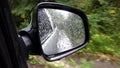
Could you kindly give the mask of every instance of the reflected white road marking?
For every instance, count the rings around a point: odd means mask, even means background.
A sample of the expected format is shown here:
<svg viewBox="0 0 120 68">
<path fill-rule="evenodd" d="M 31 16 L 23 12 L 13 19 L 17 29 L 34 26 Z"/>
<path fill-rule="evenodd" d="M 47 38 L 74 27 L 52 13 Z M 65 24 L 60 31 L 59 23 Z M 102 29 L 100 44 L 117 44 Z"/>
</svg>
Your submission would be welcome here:
<svg viewBox="0 0 120 68">
<path fill-rule="evenodd" d="M 62 52 L 67 50 L 72 49 L 73 45 L 70 40 L 65 33 L 65 31 L 64 30 L 60 30 L 59 33 L 59 38 L 57 43 L 58 51 L 58 52 Z"/>
</svg>

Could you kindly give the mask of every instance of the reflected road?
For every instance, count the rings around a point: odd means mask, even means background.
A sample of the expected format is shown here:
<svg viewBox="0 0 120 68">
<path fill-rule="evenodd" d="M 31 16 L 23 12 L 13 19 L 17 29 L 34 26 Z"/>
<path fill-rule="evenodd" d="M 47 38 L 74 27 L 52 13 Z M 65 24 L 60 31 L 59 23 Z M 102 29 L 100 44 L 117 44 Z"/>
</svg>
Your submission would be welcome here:
<svg viewBox="0 0 120 68">
<path fill-rule="evenodd" d="M 58 52 L 62 52 L 70 49 L 74 46 L 73 45 L 70 40 L 65 33 L 65 32 L 66 31 L 63 30 L 59 31 L 59 36 L 57 44 L 58 50 Z"/>
</svg>

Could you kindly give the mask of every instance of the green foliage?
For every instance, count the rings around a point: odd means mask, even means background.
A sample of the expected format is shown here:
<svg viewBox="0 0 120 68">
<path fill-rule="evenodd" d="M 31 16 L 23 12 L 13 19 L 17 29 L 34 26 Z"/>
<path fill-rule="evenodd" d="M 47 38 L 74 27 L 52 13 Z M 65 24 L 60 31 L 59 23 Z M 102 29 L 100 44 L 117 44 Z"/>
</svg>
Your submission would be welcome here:
<svg viewBox="0 0 120 68">
<path fill-rule="evenodd" d="M 85 49 L 79 51 L 81 54 L 81 52 L 88 53 L 92 53 L 97 54 L 102 53 L 117 56 L 115 57 L 120 57 L 120 39 L 120 8 L 120 0 L 116 1 L 110 0 L 52 0 L 63 4 L 69 5 L 76 8 L 81 9 L 87 14 L 89 20 L 90 30 L 90 34 L 91 36 L 89 44 Z M 29 0 L 31 1 L 26 0 L 22 0 L 22 2 L 18 0 L 15 1 L 11 0 L 12 8 L 13 6 L 12 11 L 15 21 L 15 22 L 18 26 L 18 29 L 21 29 L 25 27 L 29 24 L 30 20 L 30 15 L 32 10 L 36 5 L 39 1 L 53 1 L 51 0 Z M 71 64 L 74 64 L 74 60 L 70 60 Z M 36 62 L 35 60 L 31 63 L 36 64 Z M 41 61 L 40 64 L 43 64 Z"/>
<path fill-rule="evenodd" d="M 82 2 L 78 2 L 77 7 L 78 5 L 79 10 L 80 9 L 88 10 L 92 5 L 92 1 L 90 0 L 83 0 Z"/>
<path fill-rule="evenodd" d="M 104 0 L 98 0 L 101 5 L 108 5 L 108 2 Z"/>
<path fill-rule="evenodd" d="M 29 58 L 30 64 L 34 65 L 38 65 L 39 64 L 40 65 L 45 67 L 43 68 L 65 68 L 63 66 L 59 66 L 57 67 L 52 64 L 48 63 L 44 60 L 42 59 L 39 61 L 37 57 L 38 56 L 30 55 Z"/>
<path fill-rule="evenodd" d="M 14 21 L 18 30 L 25 27 L 30 23 L 30 19 L 31 17 L 30 18 L 32 10 L 36 5 L 36 2 L 38 2 L 38 0 L 35 1 L 29 0 L 30 1 L 26 0 L 21 0 L 23 1 L 14 0 L 16 1 L 12 0 L 10 2 L 10 6 L 12 10 L 13 18 Z"/>
<path fill-rule="evenodd" d="M 38 64 L 37 57 L 35 56 L 31 56 L 33 55 L 29 56 L 30 63 L 33 64 Z"/>
<path fill-rule="evenodd" d="M 112 55 L 116 54 L 117 50 L 115 49 L 119 49 L 115 46 L 115 41 L 109 36 L 107 36 L 103 34 L 96 34 L 92 36 L 90 43 L 88 47 L 88 48 L 85 49 L 93 53 L 101 53 L 99 52 Z"/>
<path fill-rule="evenodd" d="M 32 4 L 30 4 L 25 7 L 23 6 L 19 6 L 13 9 L 12 12 L 15 16 L 20 16 L 22 14 L 28 13 L 27 12 L 32 10 L 32 8 L 36 5 Z M 24 7 L 24 8 L 23 9 L 23 7 Z"/>
<path fill-rule="evenodd" d="M 76 6 L 76 2 L 73 0 L 56 0 L 56 2 L 68 5 L 76 7 L 74 6 Z"/>
<path fill-rule="evenodd" d="M 112 55 L 119 57 L 120 57 L 120 52 L 119 54 L 120 46 L 119 42 L 120 40 L 120 32 L 119 34 L 120 26 L 119 28 L 120 24 L 119 22 L 120 20 L 120 10 L 118 6 L 112 5 L 112 2 L 105 0 L 96 0 L 96 2 L 93 2 L 93 0 L 84 0 L 83 2 L 77 3 L 80 10 L 82 8 L 87 14 L 89 20 L 90 30 L 90 34 L 91 36 L 89 44 L 85 49 L 79 51 L 80 53 L 83 52 L 98 54 L 101 53 Z"/>
<path fill-rule="evenodd" d="M 96 64 L 92 61 L 88 61 L 84 59 L 82 59 L 81 62 L 80 68 L 94 68 L 93 65 Z"/>
<path fill-rule="evenodd" d="M 24 19 L 23 23 L 22 21 L 21 24 L 17 29 L 18 30 L 22 29 L 28 26 L 30 21 L 28 19 Z"/>
<path fill-rule="evenodd" d="M 70 59 L 70 64 L 74 66 L 76 65 L 76 61 L 74 59 Z"/>
<path fill-rule="evenodd" d="M 64 66 L 57 66 L 59 67 L 55 67 L 58 68 L 64 68 Z"/>
</svg>

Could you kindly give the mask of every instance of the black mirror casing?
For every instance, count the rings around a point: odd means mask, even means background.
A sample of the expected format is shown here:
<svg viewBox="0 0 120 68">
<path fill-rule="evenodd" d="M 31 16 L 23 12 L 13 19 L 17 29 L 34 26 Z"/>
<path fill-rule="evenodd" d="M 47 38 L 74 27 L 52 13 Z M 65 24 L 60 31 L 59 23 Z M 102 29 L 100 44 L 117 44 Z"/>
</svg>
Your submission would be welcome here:
<svg viewBox="0 0 120 68">
<path fill-rule="evenodd" d="M 56 3 L 46 2 L 42 2 L 44 3 L 39 3 L 37 6 L 37 8 L 36 15 L 39 15 L 38 14 L 39 9 L 47 8 L 52 9 L 58 9 L 68 11 L 76 14 L 80 16 L 82 19 L 84 23 L 85 31 L 85 37 L 86 35 L 84 43 L 79 46 L 64 52 L 56 54 L 50 55 L 43 54 L 45 53 L 42 51 L 42 54 L 45 59 L 49 61 L 52 61 L 60 59 L 68 55 L 73 53 L 82 48 L 85 47 L 88 42 L 89 38 L 89 32 L 88 25 L 88 21 L 87 16 L 84 14 L 85 13 L 77 9 L 71 7 Z M 38 27 L 38 20 L 37 20 L 36 20 L 37 22 L 36 23 L 38 28 L 39 26 Z M 38 19 L 38 16 L 35 17 L 37 18 L 35 19 Z M 39 40 L 40 42 L 40 37 Z"/>
<path fill-rule="evenodd" d="M 31 43 L 30 47 L 29 51 L 30 49 L 30 54 L 37 55 L 43 55 L 44 58 L 49 61 L 54 61 L 60 59 L 73 53 L 79 50 L 80 49 L 81 49 L 86 46 L 89 40 L 89 34 L 88 21 L 87 16 L 82 11 L 71 7 L 56 3 L 50 2 L 41 2 L 43 3 L 39 3 L 35 9 L 32 15 L 32 17 L 30 25 L 26 28 L 19 32 L 20 35 L 22 36 L 26 35 L 30 38 L 32 45 Z M 55 9 L 64 10 L 70 12 L 71 12 L 81 17 L 83 21 L 85 32 L 85 39 L 84 43 L 83 43 L 80 45 L 76 47 L 66 51 L 59 53 L 55 54 L 47 55 L 44 53 L 42 47 L 41 42 L 40 38 L 41 39 L 39 36 L 39 28 L 38 21 L 39 23 L 38 18 L 38 13 L 39 9 L 44 9 L 42 8 Z"/>
</svg>

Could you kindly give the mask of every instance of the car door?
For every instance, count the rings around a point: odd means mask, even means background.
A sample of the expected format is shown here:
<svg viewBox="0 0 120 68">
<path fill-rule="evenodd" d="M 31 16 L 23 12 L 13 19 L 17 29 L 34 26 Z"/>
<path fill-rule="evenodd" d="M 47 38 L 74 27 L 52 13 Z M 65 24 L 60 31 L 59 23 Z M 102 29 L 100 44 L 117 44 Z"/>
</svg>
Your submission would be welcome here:
<svg viewBox="0 0 120 68">
<path fill-rule="evenodd" d="M 16 31 L 15 27 L 12 20 L 10 9 L 8 3 L 8 1 L 6 0 L 0 0 L 0 59 L 1 63 L 0 64 L 0 68 L 27 68 L 26 60 L 24 52 L 25 52 L 24 49 L 20 44 L 20 40 L 17 38 L 19 38 Z"/>
</svg>

